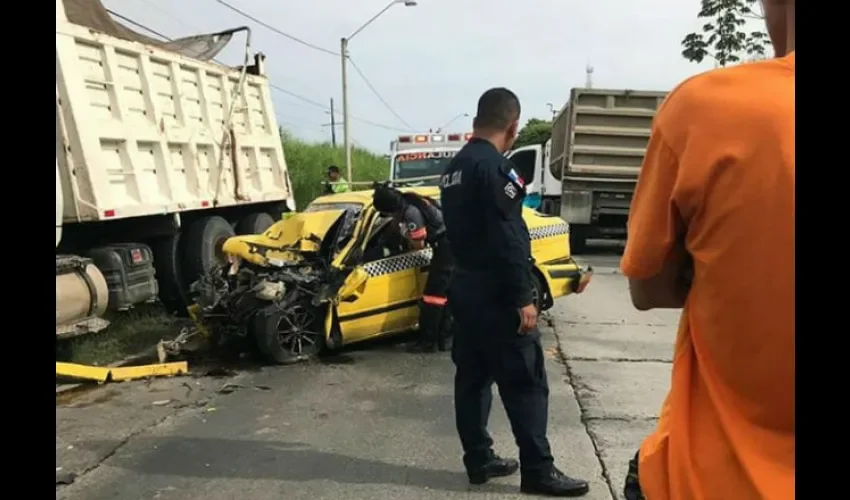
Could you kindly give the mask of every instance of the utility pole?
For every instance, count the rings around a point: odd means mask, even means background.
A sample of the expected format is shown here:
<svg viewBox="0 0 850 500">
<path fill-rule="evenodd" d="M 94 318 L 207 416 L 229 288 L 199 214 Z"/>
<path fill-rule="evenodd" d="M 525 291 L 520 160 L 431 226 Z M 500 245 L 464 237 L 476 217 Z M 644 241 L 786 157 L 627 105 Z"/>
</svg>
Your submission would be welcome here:
<svg viewBox="0 0 850 500">
<path fill-rule="evenodd" d="M 334 102 L 333 98 L 330 98 L 330 122 L 331 132 L 332 146 L 335 148 L 337 144 L 336 140 L 335 125 L 336 127 L 335 119 Z"/>
<path fill-rule="evenodd" d="M 393 6 L 399 4 L 408 7 L 415 7 L 418 3 L 414 0 L 392 0 L 386 6 L 351 34 L 347 37 L 341 38 L 340 49 L 343 108 L 343 131 L 345 147 L 345 154 L 347 174 L 347 180 L 352 183 L 353 179 L 351 160 L 351 146 L 350 123 L 348 95 L 347 74 L 348 42 L 355 36 L 363 30 Z"/>
<path fill-rule="evenodd" d="M 342 88 L 343 110 L 343 127 L 345 158 L 347 176 L 346 178 L 349 182 L 353 182 L 351 156 L 350 125 L 348 95 L 347 68 L 348 46 L 348 39 L 343 37 L 341 40 L 341 70 Z"/>
</svg>

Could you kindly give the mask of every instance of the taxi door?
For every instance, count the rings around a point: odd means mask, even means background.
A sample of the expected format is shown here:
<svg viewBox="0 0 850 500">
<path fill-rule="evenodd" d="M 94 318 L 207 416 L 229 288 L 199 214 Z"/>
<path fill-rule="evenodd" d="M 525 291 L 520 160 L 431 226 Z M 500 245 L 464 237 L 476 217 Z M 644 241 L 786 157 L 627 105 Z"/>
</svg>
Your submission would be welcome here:
<svg viewBox="0 0 850 500">
<path fill-rule="evenodd" d="M 427 267 L 430 262 L 432 253 L 430 248 L 427 248 L 362 263 L 354 268 L 341 288 L 338 296 L 337 313 L 343 344 L 353 343 L 386 334 L 401 332 L 414 327 L 418 320 L 418 303 L 427 274 Z"/>
</svg>

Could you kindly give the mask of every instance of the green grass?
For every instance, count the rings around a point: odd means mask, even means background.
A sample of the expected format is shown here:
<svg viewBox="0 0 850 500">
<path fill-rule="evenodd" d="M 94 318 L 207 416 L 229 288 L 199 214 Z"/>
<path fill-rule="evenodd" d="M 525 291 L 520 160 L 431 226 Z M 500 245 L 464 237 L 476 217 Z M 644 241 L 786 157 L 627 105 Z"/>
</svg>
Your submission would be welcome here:
<svg viewBox="0 0 850 500">
<path fill-rule="evenodd" d="M 309 143 L 293 137 L 290 133 L 283 132 L 283 145 L 288 169 L 294 190 L 297 208 L 302 209 L 314 199 L 323 193 L 324 187 L 321 183 L 327 179 L 327 166 L 332 165 L 337 165 L 345 177 L 345 155 L 343 146 L 334 147 L 329 143 Z M 389 160 L 382 156 L 360 148 L 352 148 L 352 168 L 354 181 L 382 181 L 389 179 Z M 365 187 L 358 187 L 354 189 L 362 189 Z"/>
<path fill-rule="evenodd" d="M 164 337 L 174 338 L 178 333 L 185 320 L 179 320 L 168 315 L 163 308 L 157 305 L 142 304 L 127 312 L 108 313 L 105 318 L 111 322 L 107 328 L 99 332 L 57 342 L 56 361 L 60 361 L 91 365 L 104 366 L 141 353 L 156 346 L 157 342 Z"/>
</svg>

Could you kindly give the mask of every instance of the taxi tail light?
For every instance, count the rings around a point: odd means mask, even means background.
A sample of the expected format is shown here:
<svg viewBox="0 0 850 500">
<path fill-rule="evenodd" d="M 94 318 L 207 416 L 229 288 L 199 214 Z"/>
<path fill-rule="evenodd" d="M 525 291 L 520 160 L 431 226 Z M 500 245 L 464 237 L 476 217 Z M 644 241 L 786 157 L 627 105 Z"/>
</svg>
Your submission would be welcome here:
<svg viewBox="0 0 850 500">
<path fill-rule="evenodd" d="M 443 142 L 443 136 L 441 135 L 432 135 L 431 137 L 431 141 L 434 142 Z"/>
<path fill-rule="evenodd" d="M 414 142 L 419 143 L 424 143 L 428 142 L 428 136 L 426 135 L 416 135 L 414 138 Z"/>
<path fill-rule="evenodd" d="M 448 136 L 448 141 L 460 141 L 461 139 L 461 138 L 460 134 L 451 134 L 449 135 Z"/>
<path fill-rule="evenodd" d="M 410 143 L 411 141 L 411 137 L 409 136 L 401 136 L 398 138 L 398 142 L 403 143 Z"/>
</svg>

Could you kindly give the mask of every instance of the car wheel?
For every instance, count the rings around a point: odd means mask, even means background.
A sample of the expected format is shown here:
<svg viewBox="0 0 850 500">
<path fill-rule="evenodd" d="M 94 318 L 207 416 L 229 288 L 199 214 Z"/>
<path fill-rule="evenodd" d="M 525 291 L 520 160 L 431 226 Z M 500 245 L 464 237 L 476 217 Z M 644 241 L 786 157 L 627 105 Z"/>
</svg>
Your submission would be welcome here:
<svg viewBox="0 0 850 500">
<path fill-rule="evenodd" d="M 535 307 L 537 309 L 538 313 L 542 311 L 543 295 L 543 289 L 542 284 L 539 278 L 536 273 L 532 273 L 532 278 L 531 282 L 532 286 L 532 303 Z"/>
<path fill-rule="evenodd" d="M 285 365 L 305 361 L 319 354 L 322 349 L 324 338 L 321 331 L 321 319 L 318 308 L 312 306 L 309 301 L 295 303 L 283 310 L 275 304 L 257 312 L 254 318 L 252 331 L 258 347 L 265 356 L 275 363 Z"/>
</svg>

